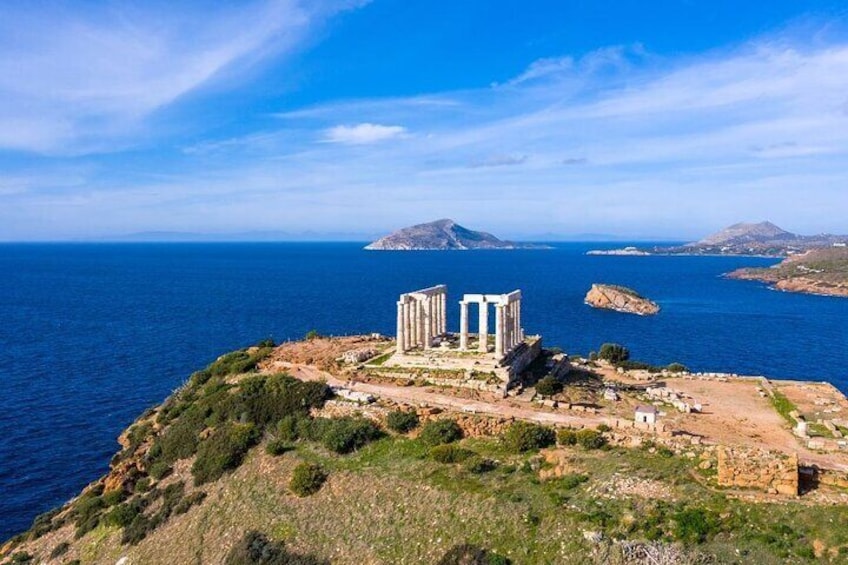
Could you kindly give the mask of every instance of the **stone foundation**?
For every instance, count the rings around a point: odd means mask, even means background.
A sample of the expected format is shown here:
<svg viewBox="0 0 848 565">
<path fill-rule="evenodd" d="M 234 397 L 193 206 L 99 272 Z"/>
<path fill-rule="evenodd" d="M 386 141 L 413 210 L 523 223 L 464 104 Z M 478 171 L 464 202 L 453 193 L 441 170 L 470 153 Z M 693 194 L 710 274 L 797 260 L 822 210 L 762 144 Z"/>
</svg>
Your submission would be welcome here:
<svg viewBox="0 0 848 565">
<path fill-rule="evenodd" d="M 797 454 L 787 455 L 755 449 L 722 447 L 717 448 L 717 458 L 718 484 L 722 486 L 760 489 L 771 494 L 780 494 L 797 496 L 799 492 L 799 470 Z"/>
</svg>

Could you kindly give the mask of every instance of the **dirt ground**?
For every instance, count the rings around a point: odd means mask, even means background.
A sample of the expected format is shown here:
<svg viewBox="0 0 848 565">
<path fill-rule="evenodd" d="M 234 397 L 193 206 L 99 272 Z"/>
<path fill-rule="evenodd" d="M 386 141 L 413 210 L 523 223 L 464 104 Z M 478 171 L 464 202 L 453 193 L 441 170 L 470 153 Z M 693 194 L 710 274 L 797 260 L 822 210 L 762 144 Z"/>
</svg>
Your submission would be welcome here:
<svg viewBox="0 0 848 565">
<path fill-rule="evenodd" d="M 614 417 L 631 418 L 636 405 L 648 402 L 640 394 L 624 393 L 619 402 L 599 401 L 600 412 L 594 415 L 540 406 L 525 400 L 501 397 L 497 394 L 471 390 L 408 386 L 387 381 L 377 382 L 357 381 L 340 369 L 335 360 L 348 350 L 371 346 L 381 350 L 390 348 L 391 342 L 364 336 L 321 338 L 281 345 L 262 365 L 264 371 L 287 371 L 299 378 L 325 380 L 332 386 L 342 386 L 409 405 L 430 405 L 467 413 L 486 414 L 523 419 L 562 426 L 593 427 Z M 772 406 L 770 399 L 762 390 L 760 380 L 753 378 L 711 378 L 662 376 L 652 386 L 660 383 L 682 394 L 687 402 L 701 404 L 703 412 L 685 414 L 668 405 L 660 407 L 660 421 L 668 428 L 702 437 L 703 443 L 757 447 L 789 453 L 797 452 L 802 463 L 848 471 L 848 453 L 811 451 L 793 434 L 789 425 Z M 829 418 L 848 417 L 848 400 L 829 384 L 782 381 L 770 381 L 808 416 L 821 413 Z M 651 383 L 622 375 L 609 366 L 594 369 L 604 380 L 644 387 Z"/>
</svg>

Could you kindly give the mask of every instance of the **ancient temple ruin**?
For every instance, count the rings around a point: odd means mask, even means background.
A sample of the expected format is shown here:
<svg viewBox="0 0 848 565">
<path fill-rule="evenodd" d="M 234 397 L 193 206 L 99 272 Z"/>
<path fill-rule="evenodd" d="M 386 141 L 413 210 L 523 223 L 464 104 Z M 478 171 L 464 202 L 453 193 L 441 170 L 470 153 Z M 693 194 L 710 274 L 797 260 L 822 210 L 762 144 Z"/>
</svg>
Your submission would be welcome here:
<svg viewBox="0 0 848 565">
<path fill-rule="evenodd" d="M 495 342 L 494 347 L 496 356 L 501 356 L 508 352 L 524 339 L 521 324 L 521 290 L 516 290 L 510 293 L 498 295 L 484 294 L 465 294 L 460 302 L 460 337 L 459 348 L 464 351 L 468 349 L 468 312 L 470 304 L 477 304 L 479 312 L 478 345 L 478 350 L 484 353 L 488 352 L 488 320 L 489 304 L 495 304 Z"/>
<path fill-rule="evenodd" d="M 541 351 L 541 336 L 525 336 L 521 318 L 522 292 L 518 290 L 503 294 L 465 294 L 459 302 L 460 309 L 459 332 L 448 331 L 447 303 L 447 288 L 444 284 L 401 294 L 396 304 L 397 314 L 395 354 L 383 364 L 387 370 L 393 370 L 397 376 L 408 370 L 410 375 L 428 374 L 435 383 L 433 375 L 459 375 L 454 379 L 442 379 L 453 383 L 463 379 L 474 381 L 470 385 L 481 387 L 484 383 L 505 391 Z M 477 332 L 469 331 L 469 317 L 474 306 L 477 310 Z M 490 332 L 490 311 L 494 309 L 494 336 Z"/>
<path fill-rule="evenodd" d="M 444 284 L 401 294 L 397 303 L 397 315 L 396 350 L 400 354 L 416 349 L 428 350 L 443 343 L 449 343 L 447 330 L 447 288 Z M 489 332 L 489 307 L 494 306 L 495 318 L 494 353 L 497 358 L 507 354 L 525 339 L 521 322 L 521 290 L 515 290 L 506 294 L 465 294 L 460 302 L 459 351 L 469 351 L 469 306 L 473 304 L 478 308 L 477 352 L 490 353 Z"/>
<path fill-rule="evenodd" d="M 446 320 L 447 294 L 447 287 L 443 284 L 400 295 L 397 305 L 397 352 L 401 353 L 417 348 L 429 349 L 433 346 L 435 337 L 444 335 L 447 330 Z"/>
</svg>

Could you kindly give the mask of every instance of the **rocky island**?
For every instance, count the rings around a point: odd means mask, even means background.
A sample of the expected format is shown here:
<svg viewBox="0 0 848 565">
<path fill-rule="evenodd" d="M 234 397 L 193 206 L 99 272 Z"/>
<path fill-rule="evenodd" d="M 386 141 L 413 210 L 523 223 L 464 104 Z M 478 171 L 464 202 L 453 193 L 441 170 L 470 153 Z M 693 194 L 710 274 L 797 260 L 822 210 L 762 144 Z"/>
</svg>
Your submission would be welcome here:
<svg viewBox="0 0 848 565">
<path fill-rule="evenodd" d="M 487 232 L 475 231 L 464 227 L 449 219 L 442 219 L 431 222 L 412 226 L 401 229 L 377 240 L 366 246 L 365 250 L 480 250 L 547 249 L 545 245 L 515 242 L 502 240 Z"/>
<path fill-rule="evenodd" d="M 726 275 L 729 279 L 754 280 L 766 283 L 778 290 L 830 296 L 848 297 L 848 247 L 838 245 L 833 247 L 816 249 L 788 257 L 778 264 L 767 268 L 745 268 L 736 270 Z"/>
<path fill-rule="evenodd" d="M 784 230 L 769 221 L 757 223 L 737 223 L 698 241 L 676 246 L 658 246 L 648 249 L 630 247 L 622 249 L 588 251 L 588 255 L 725 255 L 783 257 L 817 248 L 845 245 L 848 241 L 848 236 L 824 234 L 809 236 L 800 235 Z"/>
<path fill-rule="evenodd" d="M 642 296 L 633 290 L 622 286 L 602 284 L 593 284 L 585 299 L 586 304 L 595 308 L 613 310 L 619 312 L 640 315 L 655 315 L 660 311 L 660 307 L 654 302 Z"/>
</svg>

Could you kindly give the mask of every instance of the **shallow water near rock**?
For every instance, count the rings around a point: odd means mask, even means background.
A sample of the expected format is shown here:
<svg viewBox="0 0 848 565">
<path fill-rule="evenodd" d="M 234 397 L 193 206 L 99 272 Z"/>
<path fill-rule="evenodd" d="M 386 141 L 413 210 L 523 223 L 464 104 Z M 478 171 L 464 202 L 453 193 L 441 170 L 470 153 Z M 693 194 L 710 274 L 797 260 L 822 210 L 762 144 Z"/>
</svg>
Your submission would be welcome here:
<svg viewBox="0 0 848 565">
<path fill-rule="evenodd" d="M 523 325 L 528 333 L 542 333 L 545 343 L 585 355 L 607 340 L 626 344 L 636 359 L 658 364 L 680 362 L 697 371 L 720 371 L 832 382 L 845 392 L 848 388 L 848 299 L 774 292 L 759 283 L 723 279 L 721 274 L 743 266 L 768 266 L 777 260 L 737 257 L 637 257 L 585 256 L 587 249 L 623 246 L 578 243 L 558 244 L 551 250 L 452 252 L 366 252 L 360 244 L 0 244 L 0 378 L 5 385 L 0 404 L 0 539 L 27 528 L 34 516 L 62 503 L 104 472 L 118 447 L 114 438 L 146 407 L 159 403 L 192 372 L 226 352 L 272 336 L 275 340 L 298 339 L 313 328 L 324 334 L 393 333 L 398 294 L 437 283 L 448 284 L 448 328 L 456 331 L 462 292 L 502 293 L 521 287 Z M 656 317 L 641 317 L 594 309 L 582 303 L 587 291 L 596 282 L 625 285 L 658 302 L 662 309 Z"/>
</svg>

